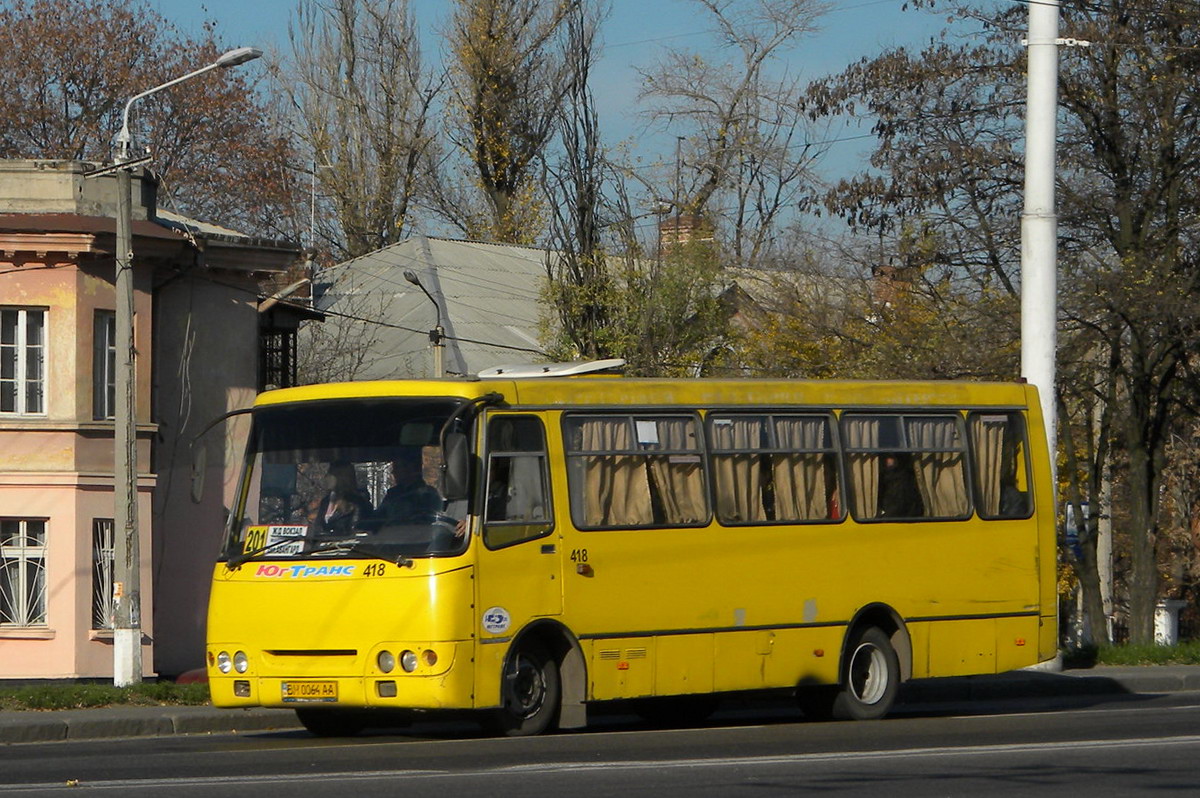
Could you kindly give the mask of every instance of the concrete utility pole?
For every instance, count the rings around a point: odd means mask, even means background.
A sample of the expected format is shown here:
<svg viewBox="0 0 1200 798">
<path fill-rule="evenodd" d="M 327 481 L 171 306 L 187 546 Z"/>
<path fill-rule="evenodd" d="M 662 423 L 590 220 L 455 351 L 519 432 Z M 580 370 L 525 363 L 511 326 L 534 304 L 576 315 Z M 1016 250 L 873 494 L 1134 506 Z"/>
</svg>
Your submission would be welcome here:
<svg viewBox="0 0 1200 798">
<path fill-rule="evenodd" d="M 1029 4 L 1028 60 L 1024 208 L 1021 219 L 1021 374 L 1038 388 L 1053 473 L 1055 464 L 1057 433 L 1056 393 L 1057 225 L 1055 206 L 1055 157 L 1056 135 L 1059 5 L 1057 0 L 1041 0 Z"/>
<path fill-rule="evenodd" d="M 118 204 L 116 234 L 115 392 L 116 396 L 114 440 L 114 489 L 115 493 L 113 583 L 114 597 L 114 685 L 125 686 L 141 681 L 142 673 L 140 598 L 140 543 L 138 535 L 136 425 L 136 385 L 134 347 L 134 300 L 132 244 L 131 176 L 129 168 L 117 169 Z M 128 151 L 119 154 L 122 161 L 128 160 Z"/>
<path fill-rule="evenodd" d="M 260 57 L 262 50 L 244 46 L 224 53 L 213 63 L 136 95 L 126 103 L 122 117 L 122 127 L 117 137 L 117 160 L 116 167 L 118 198 L 116 228 L 115 322 L 116 340 L 114 431 L 114 525 L 113 596 L 114 685 L 120 687 L 140 682 L 143 674 L 140 580 L 140 543 L 137 506 L 138 501 L 136 435 L 136 363 L 134 345 L 134 305 L 131 176 L 130 150 L 132 138 L 129 128 L 129 116 L 132 105 L 140 99 L 217 68 L 232 67 Z"/>
</svg>

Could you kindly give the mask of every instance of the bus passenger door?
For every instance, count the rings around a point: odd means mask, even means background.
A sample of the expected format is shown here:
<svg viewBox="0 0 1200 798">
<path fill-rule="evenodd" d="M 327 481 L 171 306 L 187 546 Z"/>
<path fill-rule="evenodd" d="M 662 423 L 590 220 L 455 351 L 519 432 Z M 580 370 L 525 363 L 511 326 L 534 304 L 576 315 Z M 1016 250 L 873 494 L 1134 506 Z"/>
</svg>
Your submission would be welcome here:
<svg viewBox="0 0 1200 798">
<path fill-rule="evenodd" d="M 562 613 L 561 559 L 558 552 L 558 536 L 554 530 L 547 465 L 545 428 L 541 418 L 534 414 L 487 412 L 484 451 L 486 493 L 483 508 L 482 543 L 477 561 L 476 578 L 479 652 L 481 671 L 498 673 L 507 642 L 533 619 Z"/>
</svg>

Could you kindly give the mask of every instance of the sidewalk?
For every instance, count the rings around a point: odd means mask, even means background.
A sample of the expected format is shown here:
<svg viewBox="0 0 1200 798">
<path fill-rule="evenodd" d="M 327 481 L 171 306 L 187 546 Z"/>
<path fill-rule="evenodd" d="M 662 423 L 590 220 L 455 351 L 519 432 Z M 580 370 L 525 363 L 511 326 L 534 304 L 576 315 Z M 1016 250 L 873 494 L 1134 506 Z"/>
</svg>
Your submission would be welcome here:
<svg viewBox="0 0 1200 798">
<path fill-rule="evenodd" d="M 54 711 L 0 711 L 0 744 L 52 741 L 300 729 L 294 712 L 280 709 L 217 709 L 205 706 L 119 707 Z M 1100 667 L 1051 673 L 1022 671 L 993 675 L 914 681 L 902 686 L 899 701 L 909 706 L 922 703 L 986 701 L 1071 695 L 1104 695 L 1166 693 L 1200 691 L 1200 666 Z"/>
</svg>

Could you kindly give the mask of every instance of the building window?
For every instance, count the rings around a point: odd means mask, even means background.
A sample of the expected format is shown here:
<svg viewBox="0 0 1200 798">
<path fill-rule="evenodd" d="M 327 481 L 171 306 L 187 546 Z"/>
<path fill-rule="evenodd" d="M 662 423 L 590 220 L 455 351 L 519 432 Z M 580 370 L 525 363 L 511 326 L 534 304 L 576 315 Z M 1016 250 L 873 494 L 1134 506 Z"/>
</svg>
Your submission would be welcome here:
<svg viewBox="0 0 1200 798">
<path fill-rule="evenodd" d="M 265 390 L 295 386 L 297 382 L 296 331 L 264 331 L 260 336 L 259 390 Z"/>
<path fill-rule="evenodd" d="M 113 582 L 114 542 L 114 519 L 93 519 L 92 551 L 93 573 L 92 596 L 92 629 L 113 629 L 115 616 Z"/>
<path fill-rule="evenodd" d="M 0 626 L 28 627 L 46 625 L 45 548 L 46 524 L 45 519 L 0 519 Z"/>
<path fill-rule="evenodd" d="M 21 308 L 2 308 L 0 312 L 0 413 L 37 415 L 45 412 L 44 396 L 45 352 L 45 311 Z"/>
<path fill-rule="evenodd" d="M 93 350 L 93 416 L 95 420 L 113 419 L 115 415 L 115 404 L 116 382 L 115 377 L 116 355 L 116 316 L 114 311 L 97 310 L 94 319 Z"/>
</svg>

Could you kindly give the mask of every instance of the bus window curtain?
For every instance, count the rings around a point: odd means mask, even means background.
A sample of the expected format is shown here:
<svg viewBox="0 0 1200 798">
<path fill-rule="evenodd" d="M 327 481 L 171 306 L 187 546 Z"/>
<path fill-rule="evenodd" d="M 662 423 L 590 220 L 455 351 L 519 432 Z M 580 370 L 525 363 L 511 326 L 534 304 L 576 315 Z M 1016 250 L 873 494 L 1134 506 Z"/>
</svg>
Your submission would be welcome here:
<svg viewBox="0 0 1200 798">
<path fill-rule="evenodd" d="M 627 454 L 608 455 L 590 454 L 584 456 L 585 470 L 584 523 L 590 527 L 647 525 L 654 522 L 644 457 Z M 634 447 L 628 419 L 584 419 L 580 424 L 582 443 L 581 447 L 585 452 L 628 451 Z"/>
<path fill-rule="evenodd" d="M 980 510 L 983 515 L 994 517 L 1000 514 L 1003 446 L 1008 417 L 1004 416 L 984 416 L 976 415 L 971 418 L 970 423 L 971 435 L 974 448 L 974 463 L 979 496 L 982 506 Z"/>
<path fill-rule="evenodd" d="M 703 523 L 708 515 L 704 486 L 701 452 L 698 448 L 694 432 L 695 424 L 691 419 L 656 419 L 660 447 L 669 451 L 686 451 L 691 453 L 683 454 L 654 455 L 650 459 L 650 468 L 659 491 L 664 525 Z"/>
<path fill-rule="evenodd" d="M 873 519 L 879 515 L 879 503 L 880 456 L 874 451 L 852 451 L 847 454 L 851 491 L 851 510 L 857 519 Z M 853 449 L 874 449 L 878 447 L 880 434 L 880 420 L 868 418 L 849 418 L 842 421 L 847 447 Z"/>
<path fill-rule="evenodd" d="M 944 451 L 917 451 L 913 453 L 918 487 L 928 517 L 951 518 L 965 516 L 969 510 L 969 502 L 965 484 L 962 451 L 945 451 L 960 446 L 957 421 L 952 418 L 910 418 L 906 420 L 908 443 L 914 449 L 921 450 L 940 449 Z"/>
<path fill-rule="evenodd" d="M 762 440 L 763 418 L 722 419 L 712 425 L 713 445 L 717 453 L 713 458 L 716 486 L 717 515 L 722 522 L 731 523 L 761 522 L 767 520 L 762 493 L 764 479 L 760 453 L 719 454 L 724 450 L 743 450 L 760 448 Z"/>
<path fill-rule="evenodd" d="M 775 418 L 775 428 L 778 447 L 799 450 L 793 453 L 776 453 L 772 459 L 772 474 L 775 492 L 775 520 L 814 520 L 826 518 L 829 514 L 824 464 L 825 454 L 812 451 L 823 448 L 826 420 L 821 418 Z"/>
</svg>

